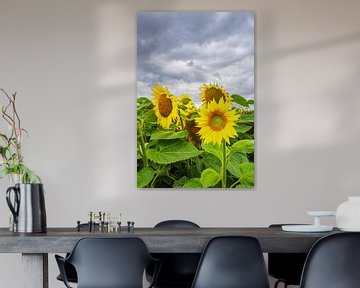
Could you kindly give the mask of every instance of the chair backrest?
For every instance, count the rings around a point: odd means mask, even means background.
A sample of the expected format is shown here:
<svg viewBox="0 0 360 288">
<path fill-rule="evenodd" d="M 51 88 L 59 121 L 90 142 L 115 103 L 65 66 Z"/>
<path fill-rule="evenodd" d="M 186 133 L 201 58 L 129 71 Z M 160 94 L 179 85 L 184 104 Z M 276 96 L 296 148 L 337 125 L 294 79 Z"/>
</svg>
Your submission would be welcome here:
<svg viewBox="0 0 360 288">
<path fill-rule="evenodd" d="M 256 238 L 245 236 L 219 236 L 211 239 L 205 248 L 200 261 L 198 269 L 196 273 L 192 288 L 268 288 L 269 284 L 265 264 L 260 245 Z"/>
<path fill-rule="evenodd" d="M 200 228 L 200 226 L 193 222 L 186 220 L 166 220 L 156 224 L 154 227 L 157 228 Z"/>
<path fill-rule="evenodd" d="M 75 267 L 78 278 L 78 288 L 88 288 L 92 287 L 111 288 L 142 288 L 143 274 L 144 270 L 153 260 L 149 253 L 145 244 L 140 238 L 82 238 L 77 243 L 67 260 L 70 263 Z"/>
<path fill-rule="evenodd" d="M 162 266 L 157 280 L 156 287 L 190 287 L 193 281 L 200 258 L 201 254 L 199 253 L 159 253 L 154 256 L 162 260 Z M 200 228 L 200 226 L 193 222 L 186 220 L 166 220 L 156 224 L 154 228 L 169 228 L 173 229 L 180 228 Z M 152 271 L 149 269 L 147 274 L 152 275 Z"/>
<path fill-rule="evenodd" d="M 329 235 L 322 238 L 316 242 L 310 251 L 307 260 L 306 260 L 300 287 L 305 288 L 356 288 L 360 287 L 360 232 L 348 232 Z"/>
<path fill-rule="evenodd" d="M 268 271 L 269 275 L 289 285 L 299 285 L 300 283 L 301 276 L 304 265 L 307 255 L 307 253 L 268 253 Z M 270 224 L 269 228 L 281 228 L 282 225 L 294 225 L 292 224 Z"/>
</svg>

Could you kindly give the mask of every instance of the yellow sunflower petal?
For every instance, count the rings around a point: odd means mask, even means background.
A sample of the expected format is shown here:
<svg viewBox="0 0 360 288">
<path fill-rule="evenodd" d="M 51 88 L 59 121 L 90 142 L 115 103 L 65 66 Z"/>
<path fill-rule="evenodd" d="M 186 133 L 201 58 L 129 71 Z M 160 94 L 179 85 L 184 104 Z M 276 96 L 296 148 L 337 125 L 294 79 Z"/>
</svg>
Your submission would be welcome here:
<svg viewBox="0 0 360 288">
<path fill-rule="evenodd" d="M 208 104 L 215 99 L 216 103 L 219 103 L 220 99 L 223 99 L 224 102 L 230 102 L 230 98 L 229 94 L 221 85 L 215 84 L 207 84 L 205 83 L 201 86 L 200 91 L 200 95 L 201 99 L 204 104 Z"/>
<path fill-rule="evenodd" d="M 200 129 L 198 133 L 204 143 L 214 143 L 220 145 L 223 140 L 229 143 L 231 138 L 237 137 L 237 133 L 235 129 L 236 121 L 239 117 L 235 110 L 229 110 L 230 102 L 219 99 L 218 103 L 214 100 L 208 103 L 208 105 L 204 106 L 200 109 L 199 116 L 200 116 L 197 120 L 197 124 Z"/>
<path fill-rule="evenodd" d="M 179 109 L 181 116 L 187 118 L 185 117 L 189 117 L 189 116 L 197 111 L 196 107 L 192 100 L 190 95 L 186 94 L 181 94 L 183 95 L 178 96 L 178 100 L 179 104 L 177 104 L 181 106 L 185 109 Z"/>
<path fill-rule="evenodd" d="M 168 88 L 161 85 L 157 85 L 152 88 L 153 103 L 154 105 L 155 114 L 157 118 L 158 124 L 160 124 L 163 128 L 168 129 L 172 123 L 177 123 L 179 119 L 177 101 L 176 96 L 171 95 Z"/>
</svg>

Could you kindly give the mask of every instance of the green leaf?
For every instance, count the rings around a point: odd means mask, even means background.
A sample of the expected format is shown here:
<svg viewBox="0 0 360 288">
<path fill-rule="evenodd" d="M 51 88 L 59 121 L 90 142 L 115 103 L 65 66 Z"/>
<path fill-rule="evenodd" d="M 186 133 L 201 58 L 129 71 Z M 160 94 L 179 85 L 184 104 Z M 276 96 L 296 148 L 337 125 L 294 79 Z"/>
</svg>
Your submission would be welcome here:
<svg viewBox="0 0 360 288">
<path fill-rule="evenodd" d="M 249 153 L 253 153 L 254 151 L 254 140 L 242 140 L 235 142 L 230 149 L 231 153 L 236 152 Z"/>
<path fill-rule="evenodd" d="M 250 105 L 253 105 L 255 103 L 254 100 L 249 100 L 246 102 Z"/>
<path fill-rule="evenodd" d="M 186 138 L 188 134 L 188 132 L 186 131 L 179 131 L 177 132 L 169 130 L 162 130 L 154 132 L 151 136 L 151 140 L 153 140 L 168 139 L 166 140 L 177 139 Z"/>
<path fill-rule="evenodd" d="M 187 104 L 191 101 L 191 98 L 189 97 L 185 97 L 181 99 L 180 98 L 180 102 L 186 105 Z"/>
<path fill-rule="evenodd" d="M 39 183 L 41 182 L 40 178 L 32 171 L 29 170 L 27 174 L 28 176 L 28 180 L 29 178 L 30 183 L 34 184 Z"/>
<path fill-rule="evenodd" d="M 9 149 L 7 148 L 9 147 L 1 147 L 0 149 L 0 153 L 3 158 L 3 161 L 6 161 L 6 154 Z"/>
<path fill-rule="evenodd" d="M 144 167 L 144 168 L 137 172 L 137 186 L 138 188 L 142 188 L 146 186 L 150 183 L 153 178 L 155 174 L 155 172 L 152 168 L 148 167 Z"/>
<path fill-rule="evenodd" d="M 219 173 L 213 169 L 209 168 L 206 168 L 201 174 L 201 176 L 200 181 L 203 187 L 206 188 L 214 186 L 221 180 L 221 177 Z"/>
<path fill-rule="evenodd" d="M 250 125 L 242 124 L 238 124 L 235 129 L 237 129 L 235 130 L 239 133 L 245 133 L 252 129 L 252 126 Z"/>
<path fill-rule="evenodd" d="M 252 112 L 248 112 L 240 115 L 240 117 L 238 121 L 240 123 L 254 123 L 254 111 L 250 111 Z"/>
<path fill-rule="evenodd" d="M 255 167 L 253 162 L 246 162 L 248 163 L 244 163 L 240 164 L 241 176 L 239 177 L 240 179 L 241 184 L 246 185 L 250 186 L 248 187 L 253 187 L 254 185 L 254 167 Z"/>
<path fill-rule="evenodd" d="M 141 98 L 137 98 L 137 105 L 138 109 L 146 108 L 150 106 L 152 103 L 150 99 L 145 97 L 139 97 Z"/>
<path fill-rule="evenodd" d="M 248 100 L 243 97 L 239 95 L 233 94 L 235 95 L 231 95 L 233 102 L 245 107 L 248 107 L 249 105 Z"/>
<path fill-rule="evenodd" d="M 4 178 L 5 177 L 9 174 L 9 170 L 5 168 L 4 169 L 0 171 L 0 179 Z"/>
<path fill-rule="evenodd" d="M 29 134 L 27 130 L 23 128 L 20 129 L 27 135 L 25 136 L 29 136 Z"/>
<path fill-rule="evenodd" d="M 8 137 L 4 134 L 0 133 L 0 137 L 6 144 L 8 141 Z"/>
<path fill-rule="evenodd" d="M 203 188 L 201 183 L 199 179 L 200 178 L 194 178 L 187 180 L 182 187 L 183 188 Z"/>
<path fill-rule="evenodd" d="M 248 184 L 238 184 L 240 185 L 236 185 L 235 188 L 238 189 L 250 188 L 254 188 L 254 185 Z"/>
<path fill-rule="evenodd" d="M 202 152 L 198 150 L 195 146 L 181 139 L 176 139 L 172 140 L 160 140 L 151 148 L 147 148 L 147 155 L 149 159 L 156 163 L 161 164 L 168 164 L 173 163 L 195 157 L 201 154 Z"/>
<path fill-rule="evenodd" d="M 178 105 L 177 108 L 181 110 L 186 111 L 187 109 L 187 107 L 183 105 Z"/>
<path fill-rule="evenodd" d="M 220 146 L 215 144 L 209 143 L 207 144 L 202 144 L 202 148 L 208 153 L 215 156 L 221 161 L 222 159 L 222 150 Z"/>
<path fill-rule="evenodd" d="M 196 112 L 195 112 L 190 115 L 191 116 L 187 118 L 190 120 L 197 120 L 199 116 L 200 115 Z"/>
<path fill-rule="evenodd" d="M 182 188 L 182 187 L 186 181 L 188 179 L 186 178 L 188 177 L 184 176 L 179 179 L 174 181 L 173 186 L 173 188 Z"/>
<path fill-rule="evenodd" d="M 157 119 L 155 113 L 155 111 L 154 110 L 150 110 L 145 113 L 144 112 L 143 119 L 146 123 L 156 123 Z"/>
<path fill-rule="evenodd" d="M 243 171 L 241 169 L 241 164 L 244 163 L 249 162 L 247 158 L 244 154 L 240 153 L 232 153 L 229 158 L 227 162 L 227 169 L 230 173 L 240 179 Z"/>
<path fill-rule="evenodd" d="M 199 175 L 202 170 L 203 170 L 204 166 L 202 161 L 201 161 L 199 157 L 195 157 L 191 159 L 191 165 L 195 167 L 196 169 L 196 171 Z"/>
<path fill-rule="evenodd" d="M 212 168 L 217 171 L 220 172 L 221 165 L 221 161 L 216 157 L 213 155 L 209 154 L 205 154 L 202 160 L 202 161 L 205 165 L 208 168 Z"/>
</svg>

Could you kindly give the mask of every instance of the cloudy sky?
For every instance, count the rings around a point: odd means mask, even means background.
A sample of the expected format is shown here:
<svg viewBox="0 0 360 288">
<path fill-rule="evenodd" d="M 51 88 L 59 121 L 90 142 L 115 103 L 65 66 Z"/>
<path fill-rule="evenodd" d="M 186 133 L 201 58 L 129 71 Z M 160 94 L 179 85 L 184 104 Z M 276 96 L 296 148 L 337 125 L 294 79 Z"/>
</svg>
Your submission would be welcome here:
<svg viewBox="0 0 360 288">
<path fill-rule="evenodd" d="M 254 99 L 254 15 L 248 12 L 140 12 L 137 18 L 137 97 L 143 96 L 150 97 L 151 93 L 151 87 L 156 84 L 161 84 L 169 88 L 174 95 L 190 94 L 195 102 L 199 102 L 199 89 L 202 83 L 215 83 L 220 84 L 231 94 L 239 94 L 249 99 Z"/>
</svg>

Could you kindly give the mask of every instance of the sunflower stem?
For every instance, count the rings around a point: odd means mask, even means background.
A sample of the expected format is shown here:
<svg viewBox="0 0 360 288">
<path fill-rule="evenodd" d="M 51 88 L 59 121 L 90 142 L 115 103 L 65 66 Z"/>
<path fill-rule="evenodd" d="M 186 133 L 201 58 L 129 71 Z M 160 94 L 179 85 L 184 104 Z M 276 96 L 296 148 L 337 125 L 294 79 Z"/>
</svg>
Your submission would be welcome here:
<svg viewBox="0 0 360 288">
<path fill-rule="evenodd" d="M 224 139 L 222 141 L 222 188 L 226 188 L 226 157 L 226 143 Z"/>
<path fill-rule="evenodd" d="M 158 177 L 163 173 L 163 167 L 160 165 L 156 172 L 156 173 L 153 179 L 150 184 L 150 188 L 155 188 L 154 186 Z"/>
<path fill-rule="evenodd" d="M 140 123 L 140 125 L 138 127 L 139 138 L 140 142 L 141 154 L 144 166 L 144 167 L 148 167 L 148 160 L 146 155 L 146 151 L 145 142 L 143 134 L 143 123 Z"/>
<path fill-rule="evenodd" d="M 180 121 L 181 129 L 184 130 L 184 125 L 182 117 L 181 116 L 179 108 L 178 110 L 178 114 Z"/>
<path fill-rule="evenodd" d="M 229 187 L 232 188 L 234 187 L 241 182 L 240 179 L 236 181 Z"/>
<path fill-rule="evenodd" d="M 154 188 L 155 181 L 156 181 L 160 173 L 161 172 L 157 171 L 152 181 L 151 180 L 150 188 Z"/>
</svg>

